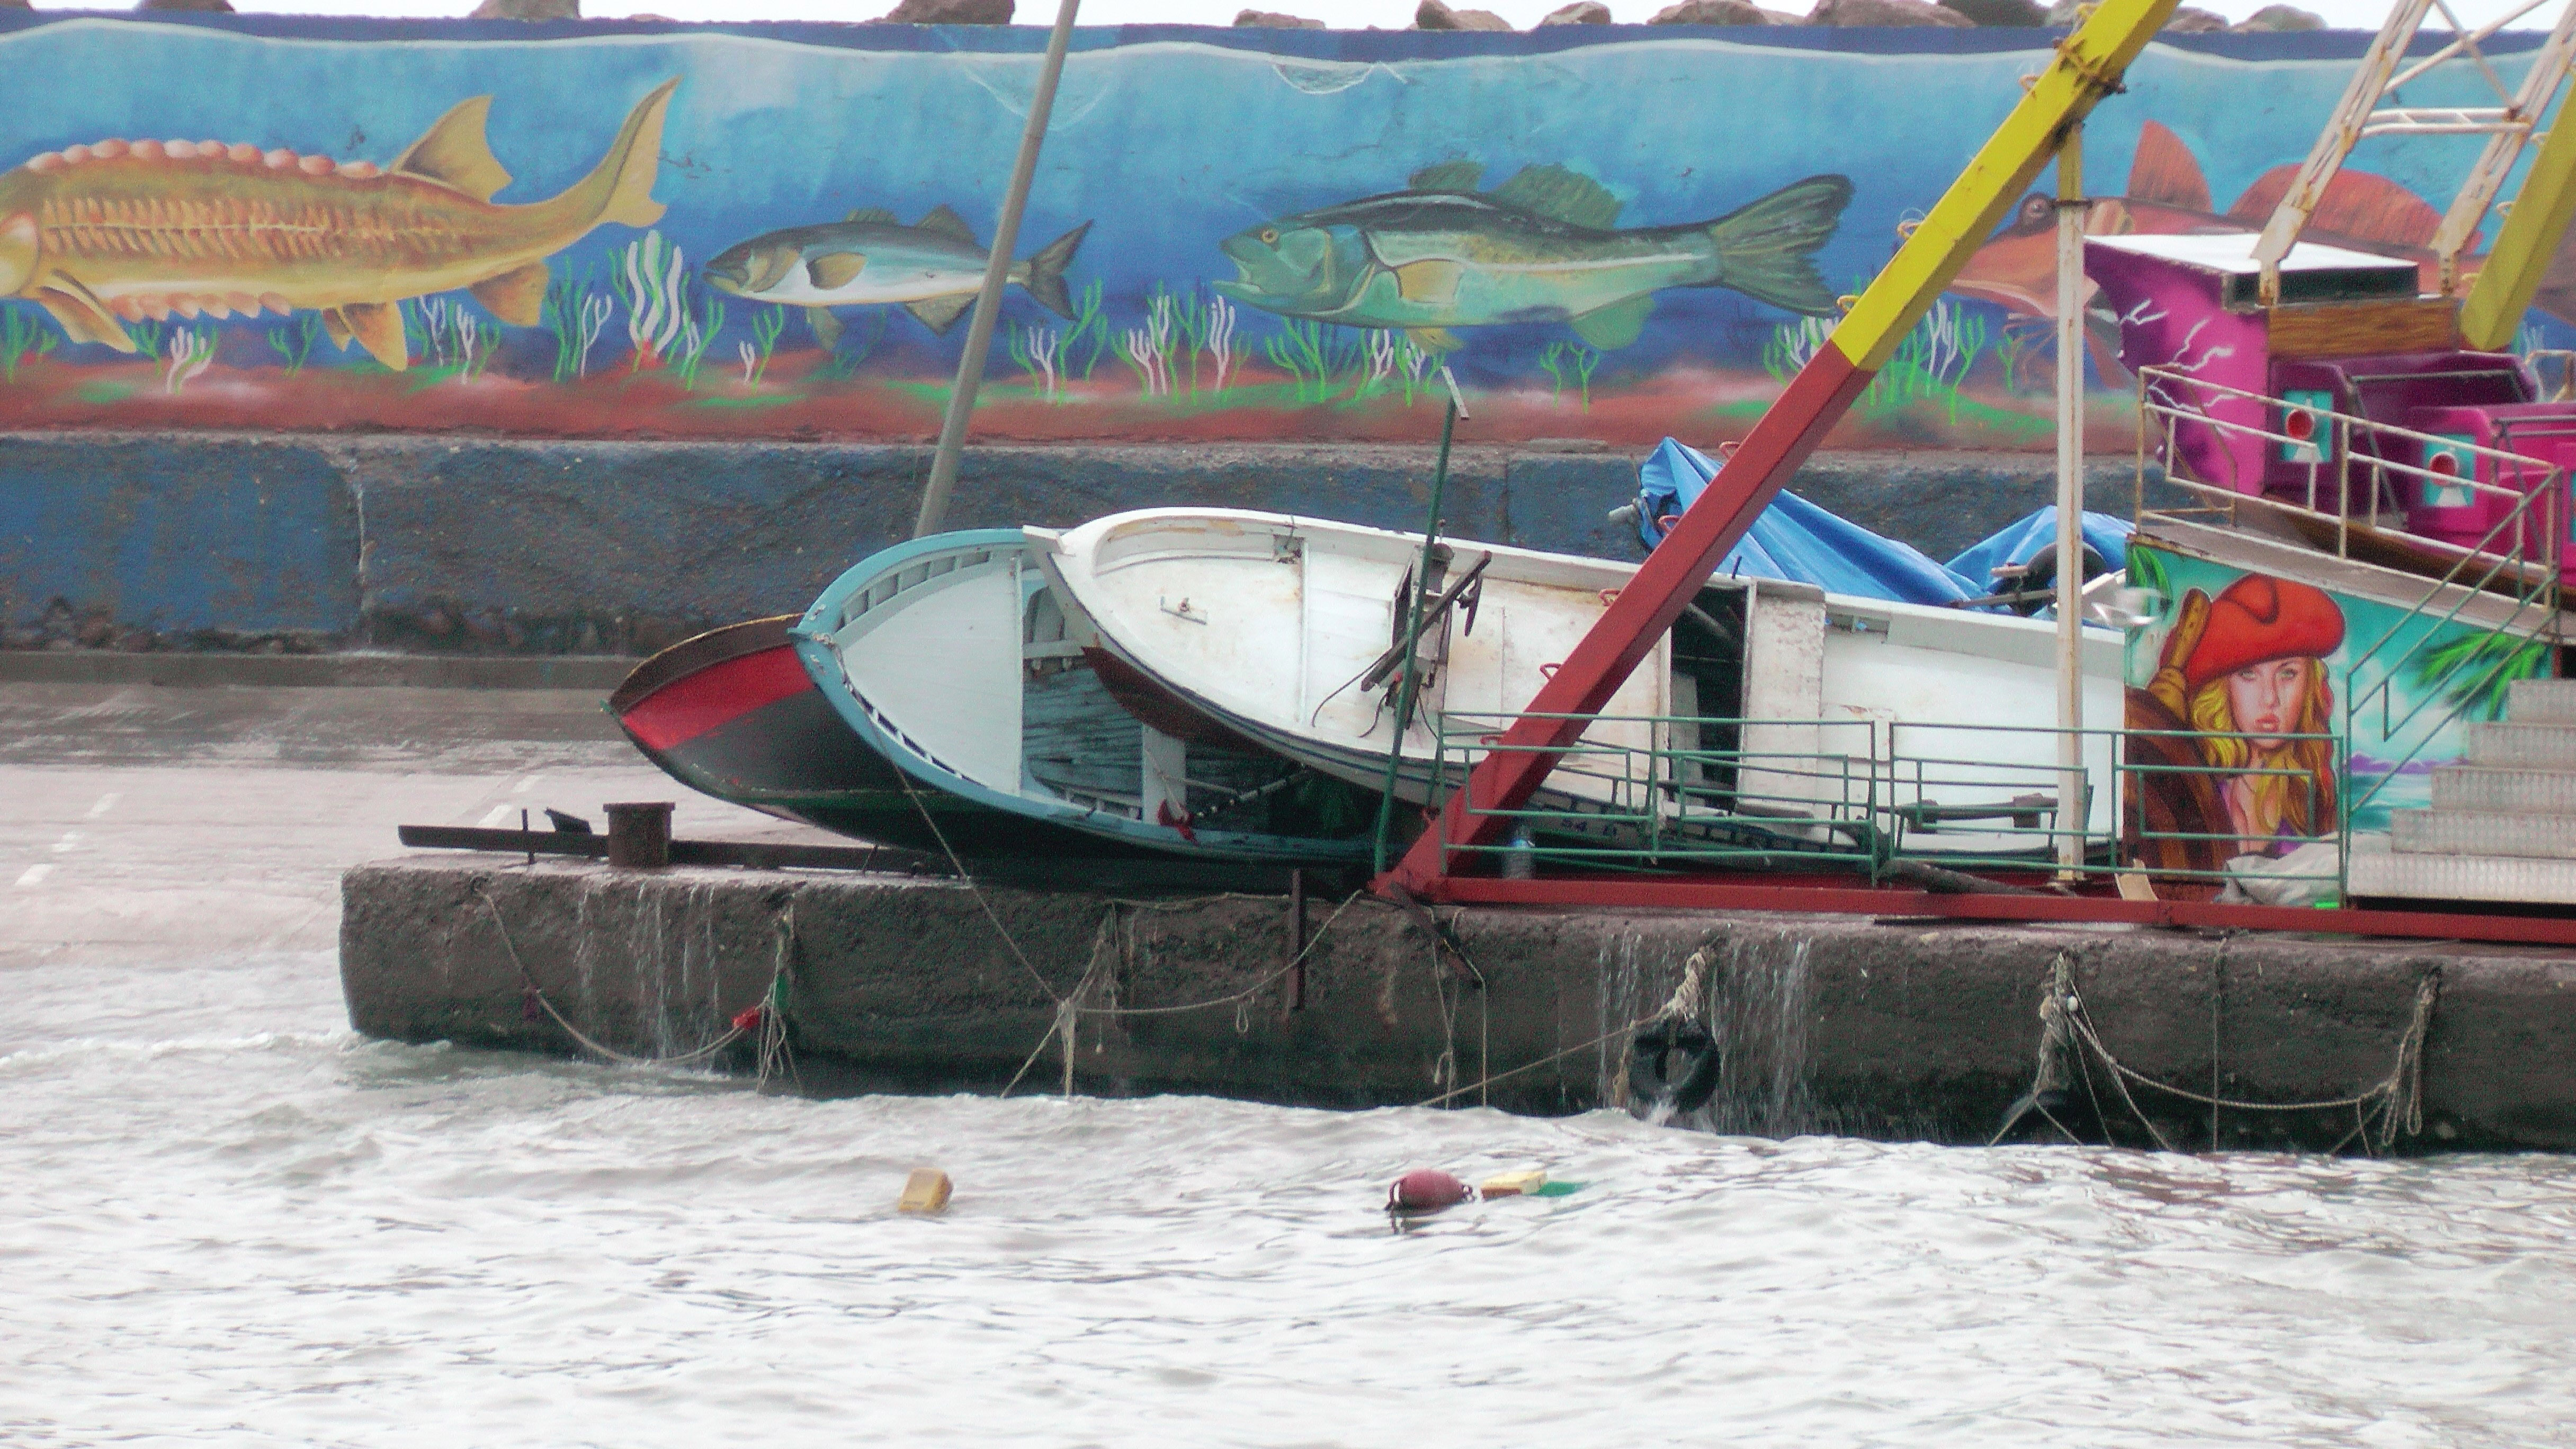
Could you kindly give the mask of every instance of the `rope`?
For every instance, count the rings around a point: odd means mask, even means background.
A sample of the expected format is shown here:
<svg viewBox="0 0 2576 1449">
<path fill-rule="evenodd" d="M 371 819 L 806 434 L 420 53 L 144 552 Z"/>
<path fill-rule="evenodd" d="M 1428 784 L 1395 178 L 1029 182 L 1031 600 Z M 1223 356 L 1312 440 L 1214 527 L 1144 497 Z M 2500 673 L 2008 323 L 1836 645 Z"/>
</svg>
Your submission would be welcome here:
<svg viewBox="0 0 2576 1449">
<path fill-rule="evenodd" d="M 1456 1048 L 1456 1013 L 1458 1001 L 1451 994 L 1451 984 L 1442 968 L 1441 944 L 1436 935 L 1430 944 L 1427 962 L 1443 1029 L 1443 1048 L 1433 1064 L 1432 1079 L 1435 1084 L 1455 1086 L 1458 1080 L 1458 1066 Z"/>
<path fill-rule="evenodd" d="M 1706 989 L 1706 977 L 1712 955 L 1713 942 L 1705 942 L 1686 959 L 1682 977 L 1673 994 L 1659 1011 L 1639 1025 L 1670 1019 L 1700 1024 Z"/>
<path fill-rule="evenodd" d="M 1346 898 L 1310 937 L 1307 946 L 1293 959 L 1270 974 L 1232 993 L 1192 1003 L 1150 1007 L 1082 1007 L 1081 1014 L 1114 1017 L 1138 1017 L 1179 1014 L 1245 1002 L 1256 996 L 1266 987 L 1285 977 L 1306 961 L 1345 911 L 1365 893 L 1356 892 Z"/>
<path fill-rule="evenodd" d="M 790 893 L 776 927 L 776 949 L 772 982 L 760 1005 L 756 1040 L 757 1066 L 755 1090 L 765 1091 L 772 1078 L 783 1071 L 801 1093 L 801 1075 L 796 1068 L 786 1021 L 790 972 L 795 942 L 795 896 Z"/>
<path fill-rule="evenodd" d="M 959 877 L 966 884 L 983 913 L 1005 945 L 1045 995 L 1061 1007 L 1062 1001 L 1030 961 L 992 908 L 979 885 L 950 845 L 945 836 L 915 790 L 908 772 L 898 768 L 897 779 Z"/>
<path fill-rule="evenodd" d="M 2341 1141 L 2349 1143 L 2356 1134 L 2369 1144 L 2368 1108 L 2377 1103 L 2381 1108 L 2377 1146 L 2382 1152 L 2392 1148 L 2400 1132 L 2412 1136 L 2422 1131 L 2422 1057 L 2439 991 L 2440 975 L 2438 968 L 2420 977 L 2410 1022 L 2398 1041 L 2395 1060 L 2389 1075 L 2363 1092 L 2339 1098 L 2288 1103 L 2246 1101 L 2197 1092 L 2151 1078 L 2121 1063 L 2104 1044 L 2080 998 L 2070 994 L 2065 1003 L 2066 1018 L 2080 1040 L 2110 1068 L 2124 1100 L 2161 1148 L 2174 1150 L 2130 1096 L 2126 1084 L 2131 1082 L 2216 1109 L 2264 1112 L 2327 1111 L 2351 1106 L 2356 1112 L 2358 1127 Z"/>
<path fill-rule="evenodd" d="M 1652 1023 L 1657 1018 L 1646 1017 L 1601 1034 L 1594 1038 L 1508 1070 L 1492 1074 L 1443 1094 L 1412 1104 L 1417 1108 L 1434 1106 L 1552 1063 L 1574 1054 L 1591 1049 L 1623 1034 L 1631 1034 L 1638 1028 Z"/>
<path fill-rule="evenodd" d="M 1615 1038 L 1624 1038 L 1622 1058 L 1613 1078 L 1616 1090 L 1624 1090 L 1635 1033 L 1662 1020 L 1678 1019 L 1698 1024 L 1715 942 L 1713 936 L 1686 958 L 1681 982 L 1666 1003 L 1655 1012 L 1609 1030 L 1586 1041 L 1499 1073 L 1490 1073 L 1475 1081 L 1412 1105 L 1419 1107 L 1434 1107 L 1470 1092 L 1482 1092 L 1491 1085 L 1599 1046 Z"/>
<path fill-rule="evenodd" d="M 2017 1102 L 1986 1146 L 1997 1146 L 2018 1125 L 2023 1111 L 2035 1111 L 2070 1140 L 2076 1140 L 2041 1104 L 2048 1097 L 2066 1090 L 2067 1062 L 2074 1032 L 2068 1017 L 2068 1003 L 2077 999 L 2073 980 L 2074 949 L 2061 949 L 2053 962 L 2051 984 L 2043 994 L 2038 1013 L 2043 1026 L 2035 1080 L 2030 1092 Z"/>
<path fill-rule="evenodd" d="M 587 1036 L 557 1009 L 535 979 L 520 956 L 497 906 L 479 879 L 468 888 L 485 907 L 527 992 L 556 1024 L 584 1048 L 601 1057 L 626 1066 L 676 1066 L 695 1062 L 717 1054 L 747 1035 L 741 1027 L 732 1027 L 708 1044 L 690 1052 L 666 1057 L 640 1057 L 620 1052 Z"/>
<path fill-rule="evenodd" d="M 1131 903 L 1112 900 L 1112 909 L 1103 915 L 1084 974 L 1071 993 L 1057 1002 L 1056 1016 L 1000 1094 L 1006 1098 L 1021 1082 L 1050 1043 L 1062 1037 L 1067 1044 L 1065 1094 L 1070 1097 L 1071 1047 L 1080 1016 L 1116 1018 L 1172 1015 L 1244 1004 L 1306 962 L 1345 912 L 1363 893 L 1356 892 L 1345 898 L 1290 962 L 1247 986 L 1224 995 L 1190 1003 L 1150 1007 L 1084 1006 L 1101 969 L 1106 942 L 1112 939 L 1119 909 Z M 1248 1028 L 1239 1013 L 1238 1032 Z"/>
<path fill-rule="evenodd" d="M 1087 993 L 1100 966 L 1106 942 L 1113 936 L 1117 919 L 1115 904 L 1104 914 L 1096 931 L 1091 954 L 1083 975 L 1072 992 L 1057 1001 L 1057 1009 L 1049 1026 L 999 1095 L 1006 1099 L 1023 1079 L 1050 1042 L 1062 1037 L 1065 1045 L 1064 1095 L 1071 1097 L 1071 1079 L 1080 1001 Z"/>
</svg>

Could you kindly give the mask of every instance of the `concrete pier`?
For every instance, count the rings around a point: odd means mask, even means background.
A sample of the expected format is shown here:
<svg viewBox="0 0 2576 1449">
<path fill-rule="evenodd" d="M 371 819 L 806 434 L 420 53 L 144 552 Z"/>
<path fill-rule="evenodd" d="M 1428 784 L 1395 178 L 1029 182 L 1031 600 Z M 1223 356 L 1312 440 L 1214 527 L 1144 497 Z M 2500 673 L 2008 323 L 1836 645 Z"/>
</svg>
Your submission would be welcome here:
<svg viewBox="0 0 2576 1449">
<path fill-rule="evenodd" d="M 1536 1114 L 1580 1111 L 1621 1100 L 1622 1029 L 1671 997 L 1693 949 L 1712 950 L 1701 1012 L 1725 1053 L 1721 1089 L 1700 1123 L 1725 1131 L 1985 1143 L 2034 1081 L 2043 1042 L 2039 1009 L 2062 955 L 2102 1047 L 2141 1078 L 2240 1103 L 2338 1102 L 2391 1080 L 2428 974 L 2439 978 L 2422 1053 L 2420 1130 L 2397 1134 L 2397 1150 L 2576 1147 L 2576 958 L 2517 948 L 1931 924 L 1838 917 L 1473 910 L 1440 914 L 1468 965 L 1443 956 L 1423 919 L 1374 900 L 1309 902 L 1302 1008 L 1287 1009 L 1290 924 L 1284 899 L 1238 896 L 1136 900 L 869 875 L 693 869 L 625 873 L 597 865 L 422 854 L 353 868 L 343 879 L 342 972 L 354 1025 L 380 1037 L 562 1052 L 577 1048 L 534 1002 L 531 984 L 584 1033 L 637 1056 L 675 1055 L 711 1041 L 782 972 L 801 1076 L 807 1090 L 994 1090 L 1026 1068 L 1021 1091 L 1063 1088 L 1061 1043 L 1038 1049 L 1067 997 L 1078 1001 L 1072 1083 L 1083 1094 L 1195 1092 L 1340 1108 L 1454 1099 Z M 2280 1112 L 2208 1106 L 2133 1080 L 2123 1094 L 2100 1054 L 2077 1048 L 2052 1123 L 2026 1117 L 2015 1140 L 2072 1136 L 2140 1145 L 2329 1148 L 2376 1105 Z"/>
</svg>

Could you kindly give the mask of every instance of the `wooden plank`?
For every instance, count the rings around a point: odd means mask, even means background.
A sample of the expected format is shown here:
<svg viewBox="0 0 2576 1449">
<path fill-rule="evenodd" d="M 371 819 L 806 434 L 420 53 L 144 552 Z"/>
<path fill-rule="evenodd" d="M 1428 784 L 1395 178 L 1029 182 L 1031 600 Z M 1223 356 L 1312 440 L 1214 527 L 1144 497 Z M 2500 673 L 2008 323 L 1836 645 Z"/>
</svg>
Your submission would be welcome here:
<svg viewBox="0 0 2576 1449">
<path fill-rule="evenodd" d="M 2452 349 L 2460 346 L 2455 299 L 2426 297 L 2399 301 L 2293 305 L 2271 308 L 2268 316 L 2271 357 L 2325 357 Z"/>
</svg>

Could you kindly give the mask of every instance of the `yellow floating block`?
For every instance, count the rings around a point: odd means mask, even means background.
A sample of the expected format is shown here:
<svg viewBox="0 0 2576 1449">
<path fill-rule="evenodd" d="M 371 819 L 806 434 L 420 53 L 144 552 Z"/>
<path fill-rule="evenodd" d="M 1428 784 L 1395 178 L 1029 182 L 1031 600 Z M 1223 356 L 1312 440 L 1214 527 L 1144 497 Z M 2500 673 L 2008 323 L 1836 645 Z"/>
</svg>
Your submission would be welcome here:
<svg viewBox="0 0 2576 1449">
<path fill-rule="evenodd" d="M 1488 1179 L 1480 1187 L 1481 1196 L 1488 1198 L 1536 1193 L 1548 1180 L 1544 1170 L 1528 1170 L 1499 1175 Z"/>
<path fill-rule="evenodd" d="M 912 1171 L 909 1175 L 898 1204 L 899 1211 L 907 1213 L 934 1214 L 943 1212 L 950 1199 L 953 1184 L 946 1173 L 936 1169 L 924 1168 Z"/>
</svg>

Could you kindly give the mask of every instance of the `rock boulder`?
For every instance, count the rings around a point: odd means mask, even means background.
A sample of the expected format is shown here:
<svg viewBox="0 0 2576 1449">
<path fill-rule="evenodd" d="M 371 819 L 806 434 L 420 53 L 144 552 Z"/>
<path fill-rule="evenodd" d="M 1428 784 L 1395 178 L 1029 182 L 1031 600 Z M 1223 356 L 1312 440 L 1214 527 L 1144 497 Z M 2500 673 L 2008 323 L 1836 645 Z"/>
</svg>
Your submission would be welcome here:
<svg viewBox="0 0 2576 1449">
<path fill-rule="evenodd" d="M 2266 6 L 2230 28 L 2238 33 L 2311 31 L 2327 28 L 2324 19 L 2315 13 L 2286 4 L 2274 4 Z"/>
<path fill-rule="evenodd" d="M 1695 25 L 1718 26 L 1765 25 L 1774 23 L 1770 14 L 1746 0 L 1681 0 L 1654 15 L 1648 23 L 1658 25 Z"/>
<path fill-rule="evenodd" d="M 1983 27 L 2038 28 L 2047 24 L 2047 12 L 2031 0 L 1940 0 L 1941 5 L 1966 17 L 1972 24 Z"/>
<path fill-rule="evenodd" d="M 1960 28 L 1972 27 L 1973 22 L 1964 14 L 1924 0 L 1820 0 L 1808 18 L 1808 24 L 1841 27 L 1865 27 L 1936 26 Z"/>
<path fill-rule="evenodd" d="M 1415 19 L 1415 29 L 1427 30 L 1508 31 L 1514 27 L 1493 12 L 1473 9 L 1454 9 L 1440 0 L 1420 0 Z"/>
<path fill-rule="evenodd" d="M 894 9 L 882 17 L 882 21 L 894 23 L 968 25 L 1008 25 L 1014 16 L 1014 0 L 901 0 Z"/>
</svg>

